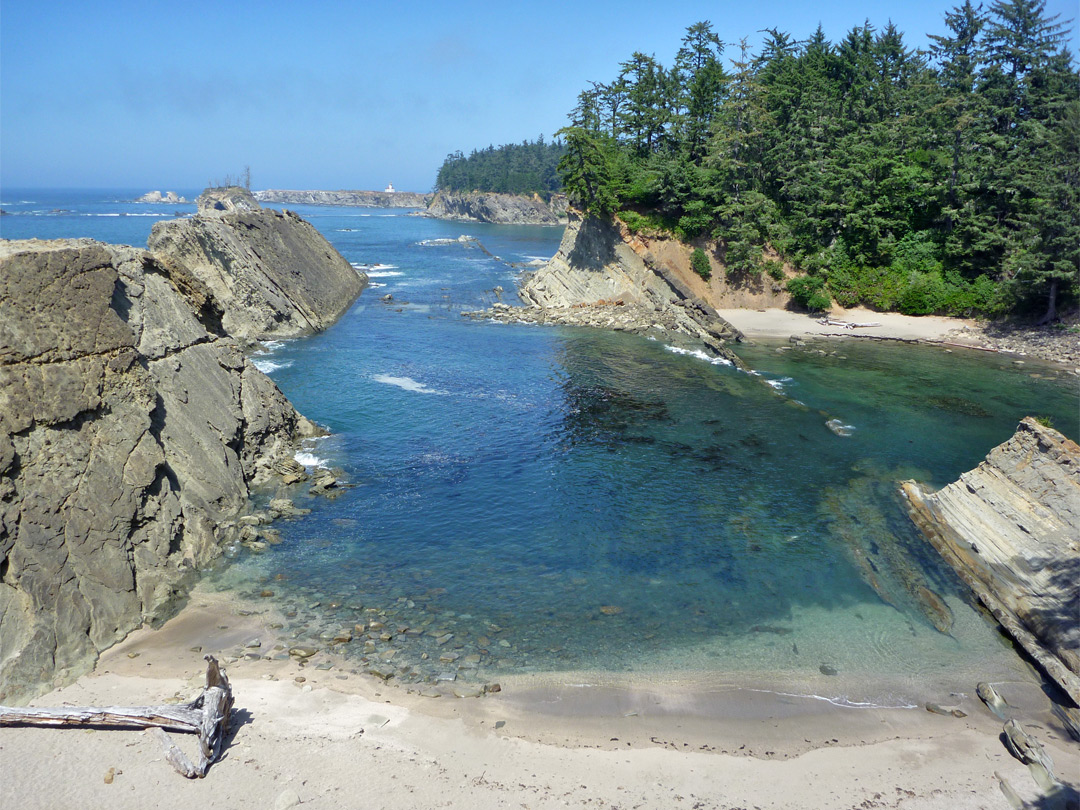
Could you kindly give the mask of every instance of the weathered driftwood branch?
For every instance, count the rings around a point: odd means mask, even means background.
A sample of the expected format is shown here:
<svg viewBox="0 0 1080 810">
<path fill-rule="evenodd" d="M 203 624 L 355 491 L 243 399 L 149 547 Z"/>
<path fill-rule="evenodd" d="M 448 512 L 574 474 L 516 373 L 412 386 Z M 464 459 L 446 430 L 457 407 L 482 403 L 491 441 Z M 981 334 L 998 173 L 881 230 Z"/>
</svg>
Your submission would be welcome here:
<svg viewBox="0 0 1080 810">
<path fill-rule="evenodd" d="M 211 764 L 219 758 L 228 729 L 233 700 L 231 685 L 214 656 L 206 655 L 207 669 L 204 691 L 188 704 L 138 707 L 71 707 L 49 708 L 0 707 L 0 726 L 28 725 L 53 727 L 76 726 L 122 729 L 153 729 L 155 735 L 164 746 L 166 758 L 177 771 L 188 778 L 203 778 Z M 165 730 L 198 734 L 199 740 L 199 754 L 194 763 L 172 742 Z"/>
</svg>

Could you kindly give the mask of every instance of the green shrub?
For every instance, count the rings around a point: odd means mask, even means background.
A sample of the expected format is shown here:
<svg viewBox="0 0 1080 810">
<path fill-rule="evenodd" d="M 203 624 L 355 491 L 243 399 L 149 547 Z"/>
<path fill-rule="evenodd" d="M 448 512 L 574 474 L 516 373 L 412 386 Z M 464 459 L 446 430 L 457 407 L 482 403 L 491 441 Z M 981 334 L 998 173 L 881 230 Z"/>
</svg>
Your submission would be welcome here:
<svg viewBox="0 0 1080 810">
<path fill-rule="evenodd" d="M 829 295 L 825 290 L 825 279 L 819 276 L 802 276 L 787 280 L 786 287 L 796 303 L 811 311 L 825 311 L 831 306 L 832 301 Z"/>
<path fill-rule="evenodd" d="M 846 308 L 857 306 L 862 301 L 862 284 L 859 270 L 853 267 L 841 266 L 829 271 L 827 283 L 829 291 L 839 305 Z"/>
<path fill-rule="evenodd" d="M 764 261 L 763 265 L 766 272 L 769 276 L 775 280 L 784 280 L 785 275 L 782 263 L 773 259 L 769 259 Z"/>
<path fill-rule="evenodd" d="M 695 248 L 691 256 L 691 264 L 693 269 L 699 276 L 705 280 L 709 280 L 711 276 L 711 267 L 707 256 L 701 248 Z"/>
<path fill-rule="evenodd" d="M 1054 424 L 1052 418 L 1048 416 L 1034 416 L 1034 421 L 1044 427 L 1052 429 L 1054 428 Z"/>
<path fill-rule="evenodd" d="M 618 212 L 617 216 L 622 221 L 633 234 L 638 234 L 648 226 L 648 221 L 644 216 L 634 211 L 626 210 Z"/>
<path fill-rule="evenodd" d="M 912 315 L 927 315 L 944 311 L 948 295 L 948 290 L 944 280 L 938 271 L 924 272 L 913 271 L 907 275 L 906 282 L 899 296 L 898 307 L 903 314 Z"/>
</svg>

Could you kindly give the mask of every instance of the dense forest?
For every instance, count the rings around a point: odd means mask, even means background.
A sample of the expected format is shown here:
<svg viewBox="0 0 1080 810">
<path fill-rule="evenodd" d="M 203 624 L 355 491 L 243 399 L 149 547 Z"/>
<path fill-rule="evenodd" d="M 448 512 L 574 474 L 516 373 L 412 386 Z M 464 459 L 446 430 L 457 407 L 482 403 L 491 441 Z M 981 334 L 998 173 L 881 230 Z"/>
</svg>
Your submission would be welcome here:
<svg viewBox="0 0 1080 810">
<path fill-rule="evenodd" d="M 566 150 L 561 139 L 547 144 L 541 134 L 535 142 L 524 141 L 520 144 L 506 144 L 498 147 L 490 146 L 480 151 L 475 150 L 467 157 L 459 151 L 449 154 L 437 173 L 436 190 L 461 192 L 480 191 L 519 194 L 538 194 L 546 199 L 553 193 L 561 191 L 562 186 L 557 167 Z"/>
<path fill-rule="evenodd" d="M 745 41 L 729 51 L 707 21 L 690 26 L 670 68 L 639 51 L 619 66 L 615 79 L 583 90 L 561 135 L 567 147 L 559 168 L 567 192 L 590 214 L 620 216 L 632 229 L 661 228 L 685 239 L 715 238 L 729 273 L 785 275 L 777 255 L 802 273 L 786 282 L 796 300 L 812 309 L 861 304 L 913 314 L 1032 312 L 1052 321 L 1061 307 L 1075 305 L 1080 245 L 1080 76 L 1064 43 L 1063 23 L 1045 15 L 1043 0 L 996 0 L 986 12 L 969 1 L 945 14 L 948 34 L 932 37 L 928 51 L 910 49 L 896 26 L 855 25 L 838 44 L 828 41 L 820 28 L 801 42 L 779 29 L 769 29 L 760 53 L 749 53 Z"/>
</svg>

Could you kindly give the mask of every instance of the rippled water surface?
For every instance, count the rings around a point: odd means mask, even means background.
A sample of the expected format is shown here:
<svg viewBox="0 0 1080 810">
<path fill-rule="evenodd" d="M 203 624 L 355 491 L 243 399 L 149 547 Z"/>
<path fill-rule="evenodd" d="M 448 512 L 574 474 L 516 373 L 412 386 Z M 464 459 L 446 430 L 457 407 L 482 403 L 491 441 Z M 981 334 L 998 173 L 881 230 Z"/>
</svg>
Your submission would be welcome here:
<svg viewBox="0 0 1080 810">
<path fill-rule="evenodd" d="M 372 285 L 338 325 L 315 337 L 272 345 L 258 360 L 301 411 L 334 434 L 305 448 L 304 462 L 341 468 L 351 485 L 333 500 L 294 495 L 310 516 L 278 523 L 284 541 L 262 554 L 244 553 L 217 577 L 218 584 L 256 597 L 264 591 L 289 614 L 285 633 L 319 645 L 348 629 L 355 637 L 336 649 L 405 683 L 450 677 L 479 681 L 510 672 L 585 670 L 649 675 L 766 673 L 775 682 L 823 682 L 851 700 L 912 701 L 945 682 L 970 690 L 975 679 L 1009 675 L 1019 663 L 993 627 L 971 607 L 957 581 L 913 530 L 896 495 L 898 481 L 911 478 L 941 486 L 973 466 L 1027 414 L 1047 415 L 1076 437 L 1076 385 L 1034 365 L 1016 366 L 1004 356 L 849 341 L 784 350 L 780 345 L 745 346 L 739 349 L 754 375 L 672 351 L 662 340 L 597 331 L 474 322 L 460 315 L 501 298 L 511 303 L 520 264 L 555 252 L 561 229 L 450 224 L 389 210 L 298 207 L 351 262 L 371 267 Z"/>
</svg>

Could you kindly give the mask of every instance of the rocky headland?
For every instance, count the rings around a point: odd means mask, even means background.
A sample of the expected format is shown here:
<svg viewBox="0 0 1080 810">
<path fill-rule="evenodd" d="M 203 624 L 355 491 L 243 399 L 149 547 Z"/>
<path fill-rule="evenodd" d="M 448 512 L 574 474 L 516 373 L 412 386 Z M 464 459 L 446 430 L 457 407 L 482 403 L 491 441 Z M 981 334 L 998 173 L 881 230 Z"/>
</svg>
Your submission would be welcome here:
<svg viewBox="0 0 1080 810">
<path fill-rule="evenodd" d="M 1026 417 L 1009 440 L 991 450 L 979 467 L 961 475 L 959 480 L 933 493 L 911 480 L 901 485 L 912 520 L 995 618 L 1076 704 L 1080 707 L 1080 447 L 1060 433 Z"/>
<path fill-rule="evenodd" d="M 148 247 L 161 262 L 183 267 L 207 288 L 222 312 L 222 327 L 228 335 L 243 339 L 292 337 L 319 331 L 337 320 L 366 286 L 366 276 L 348 263 L 312 225 L 292 212 L 263 209 L 252 195 L 242 188 L 210 189 L 199 198 L 197 217 L 156 223 L 148 241 Z"/>
<path fill-rule="evenodd" d="M 556 255 L 548 263 L 526 277 L 518 293 L 525 307 L 498 304 L 490 310 L 462 314 L 474 318 L 489 318 L 506 322 L 524 322 L 596 327 L 659 336 L 664 335 L 701 344 L 713 354 L 741 367 L 743 362 L 725 344 L 743 339 L 741 333 L 722 318 L 708 299 L 704 282 L 689 269 L 689 247 L 680 246 L 686 255 L 685 262 L 675 260 L 683 257 L 665 240 L 660 249 L 654 249 L 647 240 L 631 235 L 623 224 L 584 216 L 571 209 L 569 222 Z"/>
<path fill-rule="evenodd" d="M 568 203 L 565 195 L 555 194 L 547 202 L 537 195 L 520 195 L 484 192 L 463 193 L 440 191 L 432 199 L 423 215 L 435 218 L 456 221 L 498 224 L 556 225 L 568 223 Z"/>
<path fill-rule="evenodd" d="M 336 206 L 378 207 L 395 208 L 425 208 L 435 195 L 428 193 L 421 193 L 401 191 L 379 191 L 345 190 L 332 191 L 322 190 L 288 190 L 269 189 L 254 192 L 254 196 L 258 201 L 282 204 L 302 204 Z"/>
<path fill-rule="evenodd" d="M 185 591 L 193 573 L 219 555 L 224 543 L 272 539 L 268 514 L 249 516 L 252 490 L 306 477 L 293 458 L 300 438 L 319 432 L 244 355 L 248 338 L 322 328 L 345 309 L 364 285 L 357 273 L 308 224 L 291 215 L 257 212 L 199 213 L 182 233 L 161 234 L 162 253 L 86 240 L 0 241 L 0 701 L 23 700 L 53 681 L 63 682 L 88 669 L 99 653 L 142 624 L 163 615 Z M 276 297 L 253 300 L 207 284 L 231 272 L 257 290 L 272 289 Z M 245 319 L 240 310 L 257 303 L 257 316 Z M 278 501 L 276 514 L 290 514 L 289 501 Z M 327 277 L 349 282 L 323 288 Z M 202 251 L 175 249 L 196 242 Z M 215 204 L 210 194 L 201 208 Z"/>
</svg>

